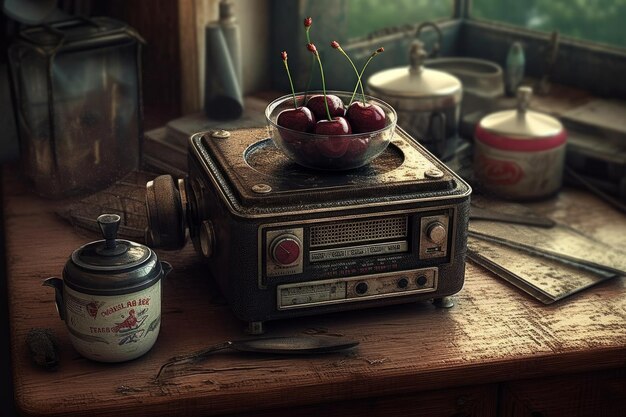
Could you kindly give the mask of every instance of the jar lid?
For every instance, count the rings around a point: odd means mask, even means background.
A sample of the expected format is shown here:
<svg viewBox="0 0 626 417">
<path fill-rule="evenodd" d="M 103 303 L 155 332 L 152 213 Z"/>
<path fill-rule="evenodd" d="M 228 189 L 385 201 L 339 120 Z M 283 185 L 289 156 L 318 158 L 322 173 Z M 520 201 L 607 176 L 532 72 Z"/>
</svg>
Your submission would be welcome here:
<svg viewBox="0 0 626 417">
<path fill-rule="evenodd" d="M 517 108 L 513 110 L 500 111 L 486 116 L 481 119 L 478 126 L 480 130 L 509 138 L 518 139 L 532 139 L 547 138 L 561 135 L 564 131 L 563 126 L 560 121 L 553 117 L 545 114 L 529 110 L 528 109 L 532 95 L 532 87 L 523 86 L 518 88 L 517 93 Z"/>
<path fill-rule="evenodd" d="M 83 246 L 74 251 L 72 255 L 72 261 L 77 265 L 88 270 L 109 271 L 125 270 L 131 268 L 135 268 L 143 264 L 151 256 L 151 251 L 148 247 L 126 240 L 116 239 L 116 245 L 113 250 L 106 249 L 106 240 L 102 240 L 90 243 Z"/>
<path fill-rule="evenodd" d="M 116 238 L 121 216 L 113 214 L 102 214 L 97 220 L 102 232 L 104 239 L 86 244 L 73 252 L 70 259 L 66 265 L 64 273 L 65 282 L 78 291 L 89 293 L 109 292 L 121 293 L 135 291 L 150 285 L 161 276 L 162 268 L 154 253 L 149 247 L 133 242 Z"/>
<path fill-rule="evenodd" d="M 410 66 L 393 68 L 376 73 L 368 79 L 367 84 L 372 93 L 398 97 L 421 98 L 434 98 L 454 96 L 460 94 L 462 90 L 462 85 L 459 79 L 452 75 L 445 72 L 424 67 L 424 61 L 427 55 L 423 47 L 423 43 L 417 40 L 411 45 L 410 56 Z"/>
</svg>

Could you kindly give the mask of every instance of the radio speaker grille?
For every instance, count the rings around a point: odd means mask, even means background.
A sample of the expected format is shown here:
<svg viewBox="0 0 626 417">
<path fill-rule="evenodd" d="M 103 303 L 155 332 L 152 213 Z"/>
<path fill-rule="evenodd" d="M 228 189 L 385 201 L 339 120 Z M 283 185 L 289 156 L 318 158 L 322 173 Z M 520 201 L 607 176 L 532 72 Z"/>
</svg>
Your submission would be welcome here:
<svg viewBox="0 0 626 417">
<path fill-rule="evenodd" d="M 408 216 L 400 216 L 398 217 L 389 217 L 378 219 L 370 219 L 358 221 L 315 225 L 310 228 L 310 247 L 314 247 L 343 244 L 398 238 L 406 238 L 408 227 Z"/>
</svg>

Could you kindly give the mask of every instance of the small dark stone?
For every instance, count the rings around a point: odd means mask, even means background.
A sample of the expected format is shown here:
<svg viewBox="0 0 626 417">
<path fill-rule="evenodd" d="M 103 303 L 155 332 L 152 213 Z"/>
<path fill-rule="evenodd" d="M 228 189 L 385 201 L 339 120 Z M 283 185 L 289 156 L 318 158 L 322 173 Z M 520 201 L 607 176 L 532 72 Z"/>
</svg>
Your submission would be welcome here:
<svg viewBox="0 0 626 417">
<path fill-rule="evenodd" d="M 32 360 L 35 364 L 48 370 L 55 370 L 58 366 L 59 362 L 58 349 L 58 343 L 56 337 L 51 329 L 33 328 L 27 334 L 26 340 Z"/>
</svg>

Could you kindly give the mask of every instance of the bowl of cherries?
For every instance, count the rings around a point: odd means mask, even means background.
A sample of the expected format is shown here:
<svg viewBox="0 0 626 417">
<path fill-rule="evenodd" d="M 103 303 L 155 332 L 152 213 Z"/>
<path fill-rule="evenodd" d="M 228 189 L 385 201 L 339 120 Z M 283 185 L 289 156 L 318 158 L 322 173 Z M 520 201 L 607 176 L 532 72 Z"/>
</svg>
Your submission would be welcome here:
<svg viewBox="0 0 626 417">
<path fill-rule="evenodd" d="M 276 146 L 293 161 L 308 168 L 327 170 L 344 170 L 362 167 L 378 156 L 386 149 L 394 134 L 397 116 L 393 108 L 383 101 L 370 96 L 365 96 L 365 106 L 360 99 L 347 106 L 352 96 L 351 92 L 329 91 L 326 95 L 327 102 L 332 102 L 331 120 L 325 115 L 320 115 L 319 107 L 324 108 L 324 95 L 320 92 L 312 92 L 308 95 L 296 94 L 295 103 L 292 94 L 278 98 L 268 105 L 265 112 L 270 136 Z"/>
<path fill-rule="evenodd" d="M 347 58 L 355 72 L 357 81 L 354 91 L 327 91 L 324 76 L 323 67 L 316 46 L 310 42 L 309 31 L 312 21 L 310 17 L 304 20 L 308 40 L 307 49 L 313 54 L 312 65 L 319 64 L 323 90 L 295 93 L 287 61 L 287 52 L 283 51 L 281 55 L 291 86 L 291 94 L 280 97 L 270 103 L 265 109 L 265 113 L 269 134 L 273 142 L 285 155 L 298 164 L 308 168 L 323 170 L 345 170 L 358 168 L 367 164 L 382 153 L 387 147 L 393 137 L 397 121 L 396 111 L 388 104 L 377 98 L 364 94 L 361 78 L 367 66 L 373 57 L 384 51 L 382 47 L 373 52 L 359 73 L 353 63 L 337 41 L 332 41 L 331 46 Z"/>
</svg>

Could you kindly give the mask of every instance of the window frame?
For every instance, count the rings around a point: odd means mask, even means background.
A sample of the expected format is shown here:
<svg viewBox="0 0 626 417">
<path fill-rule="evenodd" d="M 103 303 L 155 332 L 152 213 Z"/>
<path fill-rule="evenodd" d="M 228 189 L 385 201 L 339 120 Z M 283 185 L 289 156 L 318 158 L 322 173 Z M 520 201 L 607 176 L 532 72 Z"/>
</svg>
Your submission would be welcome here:
<svg viewBox="0 0 626 417">
<path fill-rule="evenodd" d="M 530 76 L 539 78 L 543 75 L 551 34 L 497 22 L 481 20 L 471 18 L 471 0 L 455 0 L 451 18 L 437 21 L 444 37 L 439 55 L 471 57 L 491 60 L 504 67 L 507 50 L 515 40 L 523 43 L 526 60 L 526 73 Z M 560 36 L 557 57 L 549 77 L 555 82 L 584 90 L 592 94 L 603 97 L 626 98 L 626 50 L 589 41 Z M 288 50 L 294 80 L 307 78 L 311 56 L 304 47 L 306 39 L 302 23 L 308 10 L 323 11 L 324 18 L 314 19 L 315 33 L 331 33 L 339 40 L 346 39 L 345 16 L 348 0 L 271 0 L 272 51 Z M 342 42 L 342 46 L 351 57 L 362 59 L 381 46 L 385 46 L 385 54 L 373 60 L 367 71 L 371 73 L 383 68 L 408 64 L 408 48 L 415 35 L 414 31 L 406 30 L 369 38 Z M 329 52 L 325 45 L 321 45 L 320 51 L 327 79 L 333 81 L 332 89 L 351 89 L 354 85 L 354 74 L 347 71 L 341 59 L 324 59 Z M 289 91 L 289 85 L 279 58 L 271 60 L 272 86 L 283 91 Z M 430 28 L 425 28 L 419 39 L 425 42 L 426 49 L 430 51 L 436 39 L 436 32 Z M 314 88 L 319 88 L 319 84 L 313 83 Z M 415 22 L 415 28 L 422 22 Z"/>
</svg>

